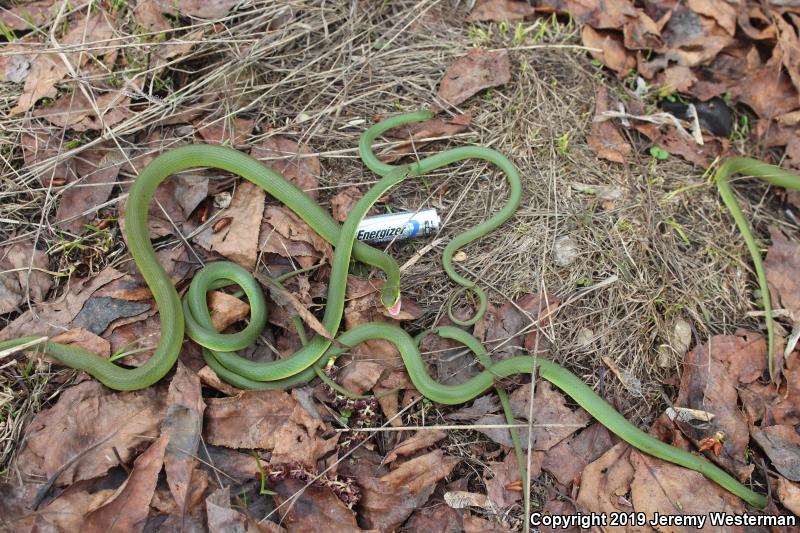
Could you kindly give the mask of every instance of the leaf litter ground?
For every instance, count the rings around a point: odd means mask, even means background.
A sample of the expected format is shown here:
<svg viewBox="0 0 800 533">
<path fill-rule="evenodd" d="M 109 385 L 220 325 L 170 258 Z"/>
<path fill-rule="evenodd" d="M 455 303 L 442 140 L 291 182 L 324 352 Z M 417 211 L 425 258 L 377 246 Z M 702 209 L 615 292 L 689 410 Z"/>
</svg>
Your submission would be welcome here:
<svg viewBox="0 0 800 533">
<path fill-rule="evenodd" d="M 735 96 L 778 130 L 768 141 L 708 138 L 701 149 L 674 124 L 651 124 L 632 117 L 653 116 L 659 86 L 631 97 L 635 79 L 615 80 L 586 54 L 624 75 L 637 64 L 636 39 L 653 39 L 665 28 L 652 27 L 653 14 L 619 1 L 603 11 L 593 4 L 539 7 L 539 11 L 570 10 L 585 27 L 543 15 L 523 2 L 480 1 L 474 8 L 434 2 L 396 2 L 377 10 L 315 2 L 236 4 L 145 0 L 131 5 L 65 6 L 42 1 L 3 11 L 2 22 L 18 37 L 0 58 L 3 106 L 2 339 L 25 334 L 52 335 L 135 366 L 148 357 L 159 337 L 156 310 L 124 247 L 120 225 L 126 192 L 139 170 L 161 151 L 190 142 L 228 143 L 265 161 L 333 210 L 338 219 L 374 179 L 359 162 L 355 148 L 360 132 L 380 116 L 427 107 L 449 110 L 423 126 L 390 133 L 378 148 L 387 161 L 408 153 L 420 157 L 463 142 L 483 143 L 510 155 L 523 174 L 526 199 L 512 222 L 463 251 L 458 266 L 492 291 L 492 307 L 475 331 L 498 359 L 526 350 L 565 364 L 637 424 L 686 449 L 699 447 L 730 472 L 762 486 L 768 478 L 782 506 L 798 511 L 796 412 L 797 352 L 787 355 L 786 381 L 779 390 L 763 381 L 766 357 L 745 248 L 702 170 L 675 157 L 653 157 L 624 121 L 659 147 L 701 166 L 720 149 L 783 146 L 798 101 L 775 110 L 741 87 Z M 329 529 L 496 531 L 521 528 L 523 487 L 496 397 L 489 394 L 464 407 L 445 409 L 425 401 L 413 388 L 392 345 L 371 341 L 342 360 L 336 379 L 355 391 L 376 393 L 377 402 L 350 403 L 322 387 L 240 394 L 204 368 L 197 347 L 187 342 L 176 370 L 158 387 L 135 393 L 114 393 L 76 373 L 20 356 L 0 358 L 1 460 L 7 467 L 0 514 L 11 529 L 163 529 L 303 531 Z M 199 264 L 223 256 L 271 276 L 323 264 L 287 282 L 285 294 L 268 291 L 275 308 L 261 340 L 247 355 L 258 360 L 292 353 L 300 344 L 290 318 L 299 313 L 309 323 L 322 307 L 331 248 L 284 208 L 266 202 L 261 191 L 222 173 L 199 170 L 176 175 L 161 187 L 151 210 L 151 234 L 172 280 L 182 288 Z M 532 509 L 553 512 L 624 510 L 669 512 L 741 509 L 743 505 L 703 478 L 628 449 L 547 383 L 522 379 L 507 385 L 518 420 L 529 425 Z M 481 165 L 463 164 L 402 185 L 383 199 L 376 211 L 437 207 L 444 216 L 443 231 L 434 240 L 392 244 L 388 249 L 403 265 L 404 314 L 400 317 L 412 332 L 443 321 L 442 306 L 453 289 L 437 259 L 448 238 L 488 217 L 504 200 L 503 181 Z M 785 313 L 786 335 L 797 320 L 797 214 L 773 191 L 747 184 L 740 192 L 763 239 L 776 227 L 766 265 Z M 648 46 L 680 63 L 655 73 L 691 96 L 707 85 L 689 83 L 702 61 L 722 61 L 737 22 L 697 1 L 689 6 L 721 46 L 711 49 L 673 41 Z M 431 339 L 423 345 L 436 378 L 456 383 L 478 370 L 472 357 L 447 341 Z M 380 279 L 350 277 L 345 327 L 381 318 Z M 219 328 L 232 327 L 248 313 L 246 304 L 221 291 L 209 300 Z M 784 61 L 791 59 L 791 12 L 778 26 Z M 713 415 L 705 425 L 682 416 L 688 409 Z M 773 91 L 786 103 L 792 89 L 788 81 L 774 84 Z M 757 14 L 738 22 L 749 38 Z M 753 61 L 746 75 L 761 76 L 765 66 Z M 756 458 L 766 457 L 774 472 L 767 477 Z M 528 20 L 518 25 L 467 22 L 472 21 Z M 31 21 L 45 33 L 25 32 Z"/>
</svg>

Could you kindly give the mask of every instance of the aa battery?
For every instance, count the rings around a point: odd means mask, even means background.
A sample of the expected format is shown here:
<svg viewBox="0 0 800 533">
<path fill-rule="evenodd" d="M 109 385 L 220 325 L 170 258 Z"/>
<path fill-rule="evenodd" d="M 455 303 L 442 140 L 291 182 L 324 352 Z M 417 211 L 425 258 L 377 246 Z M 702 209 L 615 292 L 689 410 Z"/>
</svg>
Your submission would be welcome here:
<svg viewBox="0 0 800 533">
<path fill-rule="evenodd" d="M 431 208 L 415 212 L 394 213 L 390 214 L 367 217 L 362 220 L 357 229 L 356 239 L 367 242 L 382 242 L 405 239 L 429 235 L 438 231 L 441 222 L 436 210 Z"/>
</svg>

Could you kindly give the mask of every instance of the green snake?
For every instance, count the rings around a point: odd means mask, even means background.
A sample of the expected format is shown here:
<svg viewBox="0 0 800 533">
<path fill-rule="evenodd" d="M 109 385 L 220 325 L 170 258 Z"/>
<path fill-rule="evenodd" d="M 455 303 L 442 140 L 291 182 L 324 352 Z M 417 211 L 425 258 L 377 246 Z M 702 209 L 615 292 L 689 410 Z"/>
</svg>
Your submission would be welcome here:
<svg viewBox="0 0 800 533">
<path fill-rule="evenodd" d="M 738 227 L 744 239 L 752 260 L 756 273 L 764 309 L 768 341 L 768 362 L 769 374 L 772 381 L 776 382 L 776 363 L 774 322 L 770 294 L 766 274 L 761 257 L 761 252 L 753 236 L 748 222 L 736 200 L 730 185 L 730 177 L 735 174 L 757 177 L 766 181 L 770 184 L 794 190 L 800 190 L 800 177 L 781 168 L 748 158 L 732 158 L 724 162 L 718 169 L 714 176 L 720 195 Z"/>
<path fill-rule="evenodd" d="M 396 325 L 376 322 L 363 324 L 343 332 L 333 340 L 316 334 L 290 357 L 272 362 L 253 362 L 235 353 L 253 342 L 267 323 L 267 308 L 261 288 L 248 271 L 230 262 L 215 262 L 198 271 L 182 301 L 158 260 L 149 238 L 147 214 L 150 201 L 158 185 L 173 173 L 196 167 L 210 167 L 230 172 L 249 180 L 289 207 L 335 248 L 322 325 L 335 335 L 339 331 L 343 313 L 346 283 L 351 257 L 382 270 L 387 278 L 380 297 L 384 306 L 395 313 L 400 305 L 400 272 L 397 264 L 389 255 L 355 240 L 356 226 L 369 209 L 387 190 L 401 181 L 465 159 L 479 159 L 497 166 L 506 176 L 509 189 L 507 204 L 491 218 L 452 239 L 442 253 L 443 270 L 461 287 L 458 292 L 471 291 L 478 299 L 477 311 L 467 320 L 454 320 L 457 325 L 475 324 L 486 308 L 486 294 L 472 281 L 456 273 L 452 258 L 457 250 L 491 231 L 513 216 L 519 204 L 522 190 L 519 174 L 511 161 L 495 150 L 475 146 L 455 148 L 406 165 L 393 166 L 381 163 L 370 148 L 377 137 L 391 128 L 432 118 L 429 112 L 415 112 L 386 119 L 369 128 L 360 139 L 359 151 L 364 164 L 382 178 L 360 199 L 341 227 L 323 208 L 278 173 L 245 154 L 223 146 L 193 145 L 176 148 L 157 157 L 144 169 L 131 188 L 125 212 L 125 232 L 130 253 L 150 289 L 160 313 L 161 339 L 152 356 L 139 368 L 123 368 L 95 354 L 71 346 L 45 341 L 37 348 L 64 365 L 85 371 L 113 390 L 133 390 L 148 387 L 163 378 L 175 364 L 185 333 L 202 347 L 206 363 L 231 385 L 249 389 L 284 389 L 313 379 L 327 361 L 367 340 L 380 339 L 396 344 L 416 390 L 434 402 L 451 405 L 471 401 L 508 376 L 537 373 L 568 395 L 614 434 L 640 451 L 696 471 L 756 507 L 763 508 L 768 501 L 706 459 L 667 444 L 640 430 L 573 374 L 549 360 L 523 355 L 494 363 L 478 339 L 456 327 L 437 327 L 432 332 L 461 343 L 474 352 L 485 369 L 464 383 L 448 386 L 430 377 L 416 340 Z M 249 324 L 239 332 L 224 335 L 214 331 L 206 301 L 207 291 L 233 284 L 238 285 L 247 296 L 251 309 Z M 37 337 L 24 337 L 0 342 L 0 351 L 35 343 Z M 740 164 L 732 169 L 756 174 L 757 168 Z M 452 317 L 452 299 L 447 309 Z"/>
</svg>

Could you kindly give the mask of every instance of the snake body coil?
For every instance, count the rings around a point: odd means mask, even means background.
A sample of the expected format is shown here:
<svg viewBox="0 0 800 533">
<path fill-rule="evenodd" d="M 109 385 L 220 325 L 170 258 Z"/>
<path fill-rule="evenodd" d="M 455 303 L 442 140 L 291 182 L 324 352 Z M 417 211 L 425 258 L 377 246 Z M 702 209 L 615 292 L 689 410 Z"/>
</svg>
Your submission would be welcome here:
<svg viewBox="0 0 800 533">
<path fill-rule="evenodd" d="M 659 458 L 697 471 L 758 508 L 766 506 L 765 497 L 752 491 L 707 460 L 659 441 L 636 427 L 572 373 L 550 361 L 523 355 L 493 363 L 479 374 L 458 385 L 439 384 L 428 373 L 416 342 L 401 328 L 385 323 L 366 323 L 337 335 L 335 343 L 318 334 L 290 357 L 272 362 L 253 362 L 234 353 L 253 342 L 266 324 L 267 311 L 263 293 L 248 271 L 230 262 L 216 262 L 200 270 L 182 302 L 158 260 L 148 236 L 147 209 L 158 184 L 175 172 L 198 167 L 213 167 L 236 174 L 259 186 L 294 211 L 335 248 L 323 324 L 334 336 L 338 332 L 343 312 L 347 274 L 351 257 L 383 270 L 387 278 L 382 294 L 382 303 L 392 310 L 399 302 L 399 269 L 392 257 L 355 240 L 356 226 L 370 207 L 387 190 L 407 177 L 417 176 L 460 160 L 479 159 L 495 164 L 508 178 L 509 197 L 505 206 L 487 221 L 455 237 L 443 251 L 443 268 L 463 290 L 472 291 L 479 299 L 478 310 L 465 324 L 477 322 L 486 306 L 486 296 L 474 282 L 456 273 L 452 258 L 458 249 L 488 233 L 511 217 L 519 205 L 521 194 L 520 178 L 515 167 L 506 157 L 496 151 L 480 147 L 458 147 L 407 165 L 394 166 L 381 163 L 370 148 L 374 139 L 390 128 L 431 118 L 430 112 L 418 112 L 390 118 L 373 126 L 361 137 L 360 152 L 364 164 L 382 177 L 357 204 L 341 228 L 324 209 L 286 179 L 254 159 L 232 149 L 219 146 L 195 145 L 178 148 L 160 155 L 145 168 L 130 191 L 125 217 L 125 230 L 130 252 L 154 297 L 160 313 L 161 339 L 152 357 L 139 368 L 125 369 L 85 350 L 46 341 L 42 346 L 44 352 L 67 366 L 86 371 L 113 390 L 135 390 L 152 385 L 173 368 L 185 333 L 202 346 L 206 362 L 225 380 L 241 389 L 287 388 L 314 378 L 316 366 L 366 340 L 382 339 L 397 345 L 414 386 L 427 398 L 443 404 L 457 404 L 472 400 L 495 385 L 497 380 L 517 374 L 530 374 L 535 371 L 566 393 L 607 428 L 635 448 Z M 252 315 L 248 327 L 234 334 L 219 334 L 213 328 L 206 303 L 207 291 L 231 283 L 239 285 L 248 297 Z M 490 361 L 478 340 L 459 328 L 439 327 L 434 332 L 467 345 L 483 361 Z M 33 336 L 0 342 L 0 351 L 35 341 Z"/>
</svg>

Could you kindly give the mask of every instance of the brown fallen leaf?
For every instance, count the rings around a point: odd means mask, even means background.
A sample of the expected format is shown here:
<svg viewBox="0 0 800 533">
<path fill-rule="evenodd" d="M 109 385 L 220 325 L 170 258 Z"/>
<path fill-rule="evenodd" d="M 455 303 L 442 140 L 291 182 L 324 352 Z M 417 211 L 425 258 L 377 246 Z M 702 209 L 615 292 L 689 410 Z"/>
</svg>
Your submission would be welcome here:
<svg viewBox="0 0 800 533">
<path fill-rule="evenodd" d="M 23 446 L 18 454 L 17 466 L 24 475 L 47 479 L 61 471 L 55 482 L 56 486 L 66 486 L 78 481 L 99 476 L 123 462 L 127 462 L 157 435 L 165 412 L 164 398 L 156 386 L 134 392 L 114 393 L 93 380 L 81 383 L 64 391 L 54 406 L 39 413 L 28 427 Z"/>
<path fill-rule="evenodd" d="M 31 241 L 26 241 L 0 247 L 0 314 L 8 313 L 25 304 L 28 295 L 33 303 L 41 302 L 53 286 L 52 276 L 40 270 L 48 270 L 49 264 L 47 253 L 36 249 Z"/>
<path fill-rule="evenodd" d="M 654 81 L 654 85 L 658 87 L 660 91 L 667 93 L 688 93 L 693 85 L 697 80 L 697 78 L 692 70 L 686 66 L 676 66 L 668 67 L 657 75 Z"/>
<path fill-rule="evenodd" d="M 151 0 L 165 13 L 187 17 L 195 17 L 203 19 L 217 19 L 225 17 L 238 2 L 238 0 Z"/>
<path fill-rule="evenodd" d="M 162 13 L 162 11 L 158 4 L 158 0 L 140 0 L 136 5 L 133 12 L 135 20 L 139 26 L 148 33 L 159 33 L 171 29 L 171 25 L 168 19 Z"/>
<path fill-rule="evenodd" d="M 38 304 L 35 310 L 28 310 L 23 313 L 0 332 L 0 340 L 8 339 L 26 335 L 34 335 L 53 336 L 75 327 L 82 327 L 73 323 L 84 308 L 86 303 L 96 291 L 108 283 L 121 277 L 122 273 L 112 268 L 108 267 L 93 277 L 78 281 L 56 300 Z M 104 318 L 108 318 L 114 314 L 106 313 Z M 85 316 L 84 320 L 91 317 Z"/>
<path fill-rule="evenodd" d="M 205 429 L 206 441 L 212 444 L 236 448 L 273 450 L 272 462 L 297 462 L 313 467 L 317 460 L 335 447 L 338 434 L 328 438 L 323 437 L 330 431 L 328 426 L 308 413 L 291 395 L 281 391 L 249 391 L 235 397 L 208 399 L 205 415 Z"/>
<path fill-rule="evenodd" d="M 129 109 L 131 99 L 123 93 L 116 91 L 110 91 L 99 95 L 87 88 L 90 98 L 79 87 L 74 87 L 71 92 L 61 94 L 53 102 L 39 106 L 33 111 L 32 116 L 44 119 L 56 126 L 78 132 L 84 132 L 88 130 L 99 130 L 105 127 L 109 128 L 133 116 L 134 112 Z"/>
<path fill-rule="evenodd" d="M 28 169 L 38 177 L 40 182 L 43 187 L 59 186 L 73 181 L 77 176 L 74 158 L 61 159 L 59 163 L 53 164 L 54 160 L 60 156 L 63 141 L 62 136 L 50 130 L 42 130 L 33 128 L 21 136 L 22 151 L 25 164 Z"/>
<path fill-rule="evenodd" d="M 495 522 L 491 522 L 488 520 L 467 513 L 463 520 L 464 533 L 510 533 L 511 530 Z"/>
<path fill-rule="evenodd" d="M 90 531 L 143 531 L 149 510 L 149 505 L 156 487 L 158 475 L 162 468 L 165 450 L 169 441 L 168 436 L 163 435 L 135 460 L 133 470 L 126 481 L 106 504 L 89 514 L 83 527 Z"/>
<path fill-rule="evenodd" d="M 49 0 L 38 0 L 21 5 L 14 5 L 4 8 L 0 13 L 0 21 L 11 30 L 27 30 L 34 29 L 47 23 L 55 16 L 58 10 L 57 4 Z"/>
<path fill-rule="evenodd" d="M 494 360 L 501 360 L 520 355 L 526 352 L 531 354 L 535 348 L 538 355 L 546 355 L 549 349 L 549 344 L 545 338 L 537 335 L 536 328 L 532 327 L 537 321 L 539 326 L 546 326 L 557 311 L 559 300 L 546 295 L 542 297 L 537 294 L 526 294 L 512 302 L 508 302 L 499 308 L 490 306 L 484 316 L 476 325 L 473 333 L 486 347 L 491 353 Z"/>
<path fill-rule="evenodd" d="M 793 427 L 785 425 L 774 425 L 760 428 L 751 427 L 751 435 L 770 459 L 774 467 L 786 478 L 792 481 L 800 481 L 800 437 Z"/>
<path fill-rule="evenodd" d="M 197 133 L 206 143 L 227 145 L 239 149 L 245 147 L 252 132 L 254 125 L 254 121 L 250 119 L 236 118 L 235 121 L 214 119 L 213 115 L 200 120 L 193 121 Z M 210 121 L 211 123 L 205 124 Z"/>
<path fill-rule="evenodd" d="M 467 18 L 468 21 L 490 21 L 497 22 L 522 20 L 532 16 L 536 13 L 536 8 L 530 5 L 527 1 L 509 0 L 479 0 L 475 5 Z"/>
<path fill-rule="evenodd" d="M 685 356 L 682 380 L 675 406 L 706 411 L 714 414 L 714 419 L 701 426 L 676 419 L 675 423 L 685 435 L 697 444 L 702 440 L 720 434 L 724 435 L 722 450 L 718 458 L 708 452 L 706 456 L 737 476 L 741 480 L 748 478 L 755 466 L 747 463 L 744 455 L 749 442 L 748 422 L 738 406 L 737 388 L 740 383 L 754 380 L 754 375 L 760 375 L 765 370 L 766 356 L 763 337 L 744 335 L 731 338 L 724 336 L 712 336 L 706 344 L 698 345 Z"/>
<path fill-rule="evenodd" d="M 778 487 L 777 494 L 782 504 L 790 511 L 796 515 L 800 515 L 800 485 L 787 480 L 781 477 L 778 477 Z"/>
<path fill-rule="evenodd" d="M 231 506 L 230 487 L 226 486 L 216 490 L 207 497 L 205 501 L 208 529 L 210 533 L 244 532 L 251 533 L 274 531 L 266 527 L 262 528 L 260 524 L 248 515 L 232 508 Z M 277 531 L 282 529 L 279 525 Z"/>
<path fill-rule="evenodd" d="M 764 264 L 768 281 L 777 294 L 776 304 L 780 304 L 784 308 L 788 309 L 793 316 L 795 324 L 800 324 L 800 279 L 797 278 L 800 271 L 800 244 L 785 238 L 781 232 L 775 230 L 771 232 L 772 238 L 772 244 L 769 249 Z"/>
<path fill-rule="evenodd" d="M 378 477 L 374 477 L 368 472 L 353 472 L 362 491 L 363 496 L 357 508 L 365 526 L 383 531 L 390 531 L 404 522 L 411 514 L 416 509 L 428 499 L 435 489 L 437 482 L 446 477 L 461 459 L 445 455 L 443 450 L 439 449 L 401 464 L 397 469 Z"/>
<path fill-rule="evenodd" d="M 727 33 L 733 36 L 736 30 L 737 18 L 737 9 L 723 0 L 687 0 L 686 5 L 694 12 L 699 15 L 714 19 Z"/>
<path fill-rule="evenodd" d="M 565 397 L 547 381 L 538 381 L 536 385 L 533 411 L 534 415 L 531 439 L 532 449 L 538 451 L 548 450 L 587 424 L 591 418 L 583 409 L 572 410 L 567 406 Z M 530 392 L 530 384 L 525 384 L 513 392 L 510 396 L 512 411 L 517 421 L 524 424 L 529 414 L 528 404 Z M 494 428 L 492 429 L 477 429 L 494 441 L 505 446 L 513 446 L 510 433 L 507 429 Z M 477 420 L 476 425 L 499 425 L 507 423 L 503 415 L 488 415 Z M 523 448 L 527 449 L 528 437 L 528 428 L 520 428 L 520 436 Z"/>
<path fill-rule="evenodd" d="M 399 457 L 412 455 L 418 451 L 429 447 L 433 445 L 446 437 L 447 433 L 442 430 L 418 430 L 415 434 L 398 444 L 387 456 L 385 460 L 385 464 L 390 464 Z"/>
<path fill-rule="evenodd" d="M 543 506 L 543 514 L 556 515 L 575 515 L 578 511 L 572 502 L 560 500 L 550 500 Z M 570 527 L 566 528 L 562 527 L 555 528 L 548 526 L 543 526 L 539 529 L 541 533 L 580 533 L 582 530 L 577 527 Z"/>
<path fill-rule="evenodd" d="M 208 175 L 190 171 L 185 173 L 178 173 L 168 178 L 158 186 L 148 209 L 148 223 L 151 239 L 175 234 L 177 230 L 187 234 L 194 230 L 196 226 L 195 222 L 188 220 L 191 214 L 208 195 Z M 196 236 L 196 242 L 208 248 L 207 242 L 209 237 L 203 232 Z M 150 158 L 139 157 L 132 159 L 136 167 L 148 163 Z M 123 217 L 119 220 L 120 226 L 124 231 L 125 222 Z M 119 208 L 124 212 L 124 205 Z M 201 240 L 205 235 L 207 240 Z"/>
<path fill-rule="evenodd" d="M 235 396 L 244 391 L 232 386 L 223 381 L 210 367 L 205 366 L 198 371 L 198 375 L 203 383 L 207 386 L 217 390 L 229 396 Z"/>
<path fill-rule="evenodd" d="M 664 58 L 683 66 L 692 67 L 700 65 L 711 60 L 722 50 L 734 42 L 733 36 L 712 18 L 701 16 L 688 7 L 678 5 L 672 10 L 672 14 L 662 32 L 662 37 L 664 44 Z M 695 0 L 700 3 L 708 0 Z"/>
<path fill-rule="evenodd" d="M 64 58 L 48 53 L 34 51 L 29 74 L 26 79 L 23 91 L 16 104 L 11 110 L 11 114 L 23 113 L 33 107 L 38 100 L 46 97 L 53 98 L 57 96 L 55 85 L 63 79 L 69 71 L 64 61 L 65 58 L 74 68 L 82 67 L 92 57 L 101 56 L 117 47 L 113 39 L 115 30 L 110 16 L 100 8 L 93 11 L 88 17 L 82 14 L 72 20 L 66 33 L 57 39 L 61 47 L 71 46 L 76 51 L 63 53 Z M 91 36 L 91 41 L 98 44 L 92 47 L 92 53 L 77 51 L 84 48 L 85 41 Z"/>
<path fill-rule="evenodd" d="M 335 531 L 343 533 L 354 533 L 363 531 L 357 524 L 355 515 L 333 492 L 330 488 L 313 485 L 304 489 L 306 483 L 302 481 L 293 479 L 285 479 L 276 483 L 275 488 L 279 495 L 274 497 L 278 506 L 278 511 L 281 515 L 281 521 L 289 533 L 303 533 L 313 531 Z"/>
<path fill-rule="evenodd" d="M 237 322 L 243 320 L 249 315 L 250 307 L 247 303 L 236 297 L 221 291 L 210 291 L 207 296 L 208 306 L 215 331 L 221 332 Z"/>
<path fill-rule="evenodd" d="M 776 389 L 775 384 L 767 384 L 756 381 L 740 387 L 739 394 L 749 420 L 753 425 L 763 420 L 770 424 L 774 424 L 794 426 L 800 423 L 800 351 L 795 350 L 786 359 L 780 389 Z"/>
<path fill-rule="evenodd" d="M 624 75 L 636 66 L 636 56 L 625 49 L 622 37 L 616 33 L 604 31 L 598 31 L 587 25 L 583 27 L 581 35 L 583 45 L 591 49 L 590 52 L 593 58 L 617 73 L 620 77 Z"/>
<path fill-rule="evenodd" d="M 778 32 L 778 41 L 774 53 L 779 56 L 784 67 L 789 75 L 796 90 L 800 90 L 800 38 L 798 38 L 798 28 L 800 28 L 800 14 L 795 12 L 787 15 L 792 19 L 792 24 L 779 15 L 774 17 L 776 28 Z"/>
<path fill-rule="evenodd" d="M 444 137 L 449 137 L 466 130 L 471 122 L 471 116 L 468 112 L 451 118 L 444 118 L 438 117 L 422 122 L 395 128 L 385 132 L 385 137 L 401 139 L 407 141 L 399 145 L 394 146 L 385 151 L 378 154 L 379 159 L 384 162 L 393 162 L 405 155 L 414 153 L 431 142 L 423 140 Z"/>
<path fill-rule="evenodd" d="M 215 234 L 210 227 L 197 236 L 196 241 L 208 250 L 217 252 L 229 259 L 251 270 L 255 268 L 258 250 L 259 236 L 255 228 L 259 227 L 264 211 L 266 193 L 263 189 L 247 181 L 242 181 L 238 186 L 229 206 L 224 212 L 233 221 L 224 229 Z"/>
<path fill-rule="evenodd" d="M 496 509 L 505 509 L 522 499 L 522 490 L 515 490 L 521 481 L 519 465 L 515 452 L 508 452 L 503 462 L 487 462 L 483 478 L 487 489 L 487 494 Z M 531 479 L 535 479 L 541 474 L 543 452 L 532 452 L 531 457 L 531 464 L 530 469 Z"/>
<path fill-rule="evenodd" d="M 632 152 L 632 147 L 624 138 L 612 120 L 604 120 L 600 115 L 609 109 L 608 93 L 606 88 L 602 85 L 597 88 L 596 97 L 595 117 L 587 141 L 590 147 L 597 153 L 598 157 L 610 161 L 624 164 L 628 155 Z"/>
<path fill-rule="evenodd" d="M 111 344 L 106 340 L 85 329 L 80 328 L 76 328 L 50 338 L 52 342 L 75 347 L 91 352 L 103 357 L 108 357 L 111 353 Z"/>
<path fill-rule="evenodd" d="M 766 65 L 751 72 L 738 84 L 731 89 L 731 94 L 739 101 L 746 104 L 761 118 L 774 118 L 785 114 L 797 109 L 800 98 L 797 88 L 793 85 L 791 80 L 783 71 L 780 64 L 770 60 Z"/>
<path fill-rule="evenodd" d="M 117 176 L 125 158 L 112 143 L 104 143 L 81 153 L 74 158 L 76 171 L 80 179 L 73 181 L 61 194 L 56 215 L 56 221 L 59 226 L 68 231 L 80 235 L 85 229 L 84 225 L 97 217 L 97 213 L 84 213 L 106 201 L 116 184 Z"/>
<path fill-rule="evenodd" d="M 632 3 L 625 0 L 572 0 L 567 2 L 567 4 L 570 14 L 578 21 L 599 29 L 622 29 L 626 22 L 631 18 L 635 18 L 639 12 Z"/>
<path fill-rule="evenodd" d="M 372 389 L 379 381 L 385 369 L 384 365 L 367 361 L 358 361 L 350 364 L 346 364 L 338 371 L 337 381 L 347 390 L 356 394 L 363 394 Z"/>
<path fill-rule="evenodd" d="M 344 222 L 355 205 L 362 195 L 362 194 L 357 187 L 347 187 L 333 196 L 330 201 L 332 214 L 334 219 L 339 222 Z"/>
<path fill-rule="evenodd" d="M 333 252 L 332 247 L 295 213 L 286 207 L 270 205 L 265 209 L 258 242 L 258 251 L 272 253 L 295 260 L 303 268 L 309 268 L 318 262 L 322 257 L 332 258 Z"/>
<path fill-rule="evenodd" d="M 168 484 L 173 497 L 178 505 L 178 515 L 184 516 L 188 507 L 191 481 L 198 463 L 197 454 L 200 442 L 205 404 L 202 398 L 199 378 L 179 361 L 168 390 L 166 414 L 161 426 L 161 433 L 168 438 L 164 461 Z"/>
<path fill-rule="evenodd" d="M 319 189 L 319 180 L 321 176 L 321 166 L 318 157 L 310 147 L 279 135 L 274 135 L 265 139 L 251 149 L 251 155 L 260 160 L 279 173 L 296 185 L 315 201 L 318 199 Z"/>
<path fill-rule="evenodd" d="M 464 530 L 463 518 L 464 511 L 451 508 L 448 505 L 442 504 L 424 507 L 414 512 L 403 527 L 403 530 L 409 533 L 462 533 Z"/>
<path fill-rule="evenodd" d="M 701 474 L 638 452 L 631 449 L 629 459 L 633 469 L 633 480 L 630 487 L 631 493 L 631 502 L 636 512 L 645 512 L 649 518 L 656 513 L 664 515 L 675 512 L 676 508 L 688 515 L 707 514 L 711 512 L 722 512 L 739 514 L 746 509 L 742 501 L 710 481 Z M 667 527 L 658 529 L 668 532 L 686 531 L 680 527 Z M 584 493 L 583 485 L 577 502 L 581 503 L 581 497 Z"/>
<path fill-rule="evenodd" d="M 508 52 L 504 50 L 498 51 L 489 51 L 479 48 L 475 48 L 451 64 L 447 69 L 440 83 L 438 94 L 439 99 L 447 106 L 457 106 L 475 94 L 484 89 L 505 84 L 511 80 L 510 63 Z"/>
<path fill-rule="evenodd" d="M 613 446 L 617 440 L 605 427 L 598 423 L 593 423 L 585 429 L 569 438 L 562 441 L 545 452 L 542 463 L 542 469 L 552 474 L 561 485 L 567 486 L 579 479 L 584 467 L 595 460 Z"/>
</svg>

